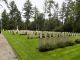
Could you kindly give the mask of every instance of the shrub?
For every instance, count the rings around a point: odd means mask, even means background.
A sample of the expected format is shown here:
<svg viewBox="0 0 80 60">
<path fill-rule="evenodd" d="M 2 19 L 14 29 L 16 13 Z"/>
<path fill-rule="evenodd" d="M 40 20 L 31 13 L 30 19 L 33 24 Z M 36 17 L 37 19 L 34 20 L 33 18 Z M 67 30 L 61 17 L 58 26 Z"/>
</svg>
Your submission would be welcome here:
<svg viewBox="0 0 80 60">
<path fill-rule="evenodd" d="M 28 40 L 30 38 L 28 33 L 27 36 Z"/>
<path fill-rule="evenodd" d="M 62 48 L 66 47 L 66 44 L 64 42 L 60 42 L 58 43 L 57 44 L 57 48 Z"/>
<path fill-rule="evenodd" d="M 53 37 L 53 33 L 52 32 L 51 37 Z"/>
<path fill-rule="evenodd" d="M 25 32 L 25 36 L 26 35 L 29 33 Z"/>
<path fill-rule="evenodd" d="M 47 37 L 50 38 L 49 32 L 48 34 L 47 32 Z"/>
<path fill-rule="evenodd" d="M 66 44 L 66 46 L 72 46 L 76 44 L 74 41 L 68 41 L 64 44 Z"/>
<path fill-rule="evenodd" d="M 80 39 L 76 39 L 75 42 L 75 43 L 80 44 Z"/>
<path fill-rule="evenodd" d="M 50 50 L 56 49 L 57 47 L 57 45 L 55 44 L 47 44 L 47 48 Z"/>
<path fill-rule="evenodd" d="M 37 35 L 37 32 L 35 32 L 35 35 Z"/>
<path fill-rule="evenodd" d="M 18 31 L 15 33 L 18 34 Z"/>
<path fill-rule="evenodd" d="M 42 34 L 42 38 L 45 38 L 45 36 L 46 35 Z"/>
<path fill-rule="evenodd" d="M 76 40 L 76 42 L 75 44 L 75 41 L 71 40 L 67 40 L 60 38 L 59 37 L 58 41 L 53 41 L 50 39 L 49 38 L 50 41 L 45 42 L 45 45 L 41 45 L 39 48 L 39 51 L 44 52 L 52 50 L 59 48 L 63 48 L 68 46 L 72 46 L 76 44 L 77 43 L 80 43 L 80 40 Z M 44 36 L 44 35 L 43 34 L 43 36 Z M 47 40 L 48 40 L 48 39 L 47 38 Z M 53 40 L 54 40 L 54 39 L 53 38 Z M 60 39 L 60 40 L 59 41 L 59 39 Z"/>
<path fill-rule="evenodd" d="M 12 33 L 14 36 L 16 34 L 13 30 Z"/>
<path fill-rule="evenodd" d="M 44 46 L 39 47 L 39 51 L 41 52 L 45 52 L 49 50 L 46 46 L 47 45 L 42 45 Z"/>
<path fill-rule="evenodd" d="M 40 36 L 37 37 L 40 38 Z"/>
<path fill-rule="evenodd" d="M 66 41 L 64 42 L 58 42 L 57 44 L 57 48 L 63 48 L 68 46 L 72 46 L 76 44 L 74 41 Z"/>
<path fill-rule="evenodd" d="M 48 45 L 44 45 L 40 47 L 39 46 L 39 51 L 42 52 L 44 52 L 56 49 L 57 47 L 54 45 L 46 44 Z"/>
</svg>

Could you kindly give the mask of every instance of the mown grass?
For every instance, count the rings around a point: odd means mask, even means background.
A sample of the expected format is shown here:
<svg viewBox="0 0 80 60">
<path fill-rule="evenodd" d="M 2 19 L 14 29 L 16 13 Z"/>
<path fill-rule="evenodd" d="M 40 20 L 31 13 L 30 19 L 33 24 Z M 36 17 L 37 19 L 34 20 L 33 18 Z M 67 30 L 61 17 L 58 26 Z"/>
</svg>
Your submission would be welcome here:
<svg viewBox="0 0 80 60">
<path fill-rule="evenodd" d="M 12 34 L 7 32 L 3 32 L 4 35 L 12 47 L 16 53 L 19 59 L 22 60 L 80 60 L 80 45 L 78 44 L 73 46 L 62 48 L 61 48 L 54 50 L 46 52 L 39 52 L 38 49 L 38 39 L 27 39 L 27 37 L 23 35 L 17 35 L 19 34 L 13 35 Z M 80 38 L 79 36 L 77 37 L 71 37 L 69 38 L 74 40 L 76 38 Z"/>
</svg>

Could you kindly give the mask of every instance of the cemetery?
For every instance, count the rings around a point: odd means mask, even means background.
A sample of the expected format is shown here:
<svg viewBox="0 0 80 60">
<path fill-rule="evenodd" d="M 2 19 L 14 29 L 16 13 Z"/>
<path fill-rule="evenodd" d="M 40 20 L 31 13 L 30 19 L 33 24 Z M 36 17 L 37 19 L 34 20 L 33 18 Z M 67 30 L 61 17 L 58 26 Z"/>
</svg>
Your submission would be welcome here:
<svg viewBox="0 0 80 60">
<path fill-rule="evenodd" d="M 0 0 L 0 60 L 80 60 L 80 1 L 78 0 Z"/>
<path fill-rule="evenodd" d="M 66 32 L 57 32 L 43 31 L 36 31 L 22 30 L 18 30 L 20 31 L 14 30 L 8 30 L 8 32 L 14 35 L 18 34 L 21 35 L 26 36 L 26 39 L 38 39 L 38 50 L 42 52 L 46 52 L 47 51 L 56 49 L 61 48 L 65 48 L 66 47 L 75 45 L 80 43 L 80 38 L 76 38 L 79 37 L 80 37 L 80 33 L 76 33 Z M 71 37 L 74 38 L 72 41 Z"/>
<path fill-rule="evenodd" d="M 4 31 L 3 33 L 6 38 L 10 44 L 14 49 L 17 55 L 18 56 L 19 56 L 18 58 L 26 60 L 26 59 L 31 60 L 31 59 L 33 60 L 33 58 L 36 60 L 40 59 L 40 60 L 44 59 L 43 60 L 47 59 L 45 60 L 51 59 L 51 60 L 55 59 L 55 60 L 59 59 L 58 60 L 63 56 L 63 59 L 68 60 L 71 58 L 72 58 L 72 60 L 74 60 L 73 57 L 74 56 L 75 56 L 77 57 L 76 53 L 77 54 L 79 54 L 80 44 L 79 46 L 80 42 L 80 34 L 78 33 L 63 32 L 56 32 L 42 31 L 33 31 L 21 30 L 17 32 L 16 30 L 7 30 L 9 31 Z M 70 57 L 70 58 L 66 59 L 65 56 L 69 56 Z M 21 33 L 26 32 L 23 34 Z M 69 55 L 74 55 L 72 56 Z M 14 35 L 13 33 L 14 31 Z M 28 34 L 25 34 L 26 33 Z M 35 37 L 36 36 L 38 37 Z M 77 52 L 78 50 L 78 53 Z"/>
</svg>

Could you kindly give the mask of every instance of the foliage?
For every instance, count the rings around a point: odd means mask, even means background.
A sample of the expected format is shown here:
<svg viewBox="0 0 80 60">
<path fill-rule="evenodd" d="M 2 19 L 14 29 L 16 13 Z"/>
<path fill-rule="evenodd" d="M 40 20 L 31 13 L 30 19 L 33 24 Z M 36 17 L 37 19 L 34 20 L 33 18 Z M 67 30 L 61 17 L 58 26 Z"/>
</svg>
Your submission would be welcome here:
<svg viewBox="0 0 80 60">
<path fill-rule="evenodd" d="M 80 44 L 80 39 L 76 39 L 75 42 L 78 44 Z"/>
<path fill-rule="evenodd" d="M 5 31 L 7 29 L 8 31 L 9 27 L 9 18 L 7 13 L 5 9 L 2 14 L 2 20 L 1 18 L 2 22 L 2 27 Z"/>
<path fill-rule="evenodd" d="M 25 26 L 26 24 L 26 29 L 29 29 L 30 24 L 30 20 L 29 19 L 31 18 L 32 12 L 32 5 L 30 1 L 31 0 L 27 0 L 24 5 L 24 9 L 23 7 L 24 12 L 24 16 L 26 19 Z"/>
<path fill-rule="evenodd" d="M 11 29 L 9 30 L 13 29 L 17 29 L 18 26 L 19 30 L 23 30 L 21 29 L 25 30 L 25 29 L 29 30 L 33 30 L 46 31 L 58 31 L 63 32 L 61 31 L 68 32 L 80 32 L 80 26 L 79 28 L 80 22 L 80 1 L 76 0 L 77 1 L 69 0 L 65 0 L 62 5 L 61 9 L 59 8 L 58 3 L 54 2 L 56 1 L 51 0 L 49 1 L 45 0 L 45 4 L 44 2 L 45 7 L 43 8 L 45 8 L 44 11 L 45 9 L 44 13 L 40 13 L 37 7 L 35 6 L 36 7 L 31 7 L 34 5 L 32 5 L 30 0 L 27 0 L 24 5 L 23 11 L 24 15 L 23 15 L 26 20 L 24 23 L 21 16 L 21 13 L 18 9 L 14 1 L 13 0 L 10 4 L 10 12 L 8 15 L 7 12 L 5 14 L 7 17 L 7 22 L 9 23 L 5 23 L 5 21 L 3 23 L 3 27 L 5 24 L 6 28 L 4 26 L 3 29 Z M 4 17 L 2 15 L 2 19 L 5 20 L 5 15 Z M 30 21 L 30 19 L 32 19 L 35 21 Z M 47 16 L 48 14 L 47 18 L 48 17 L 46 20 L 46 14 Z M 52 12 L 53 10 L 54 12 L 54 13 Z M 6 26 L 9 25 L 9 27 Z"/>
</svg>

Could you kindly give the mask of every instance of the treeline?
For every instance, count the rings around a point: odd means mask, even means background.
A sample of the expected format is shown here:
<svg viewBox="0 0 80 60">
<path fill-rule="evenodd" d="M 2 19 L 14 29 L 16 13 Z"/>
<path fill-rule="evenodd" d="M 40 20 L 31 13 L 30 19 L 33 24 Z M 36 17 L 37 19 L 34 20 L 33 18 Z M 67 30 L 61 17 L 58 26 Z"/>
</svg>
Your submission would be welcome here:
<svg viewBox="0 0 80 60">
<path fill-rule="evenodd" d="M 61 8 L 59 8 L 59 4 L 52 0 L 45 0 L 44 5 L 43 13 L 40 13 L 40 12 L 36 6 L 34 7 L 33 8 L 30 0 L 27 0 L 24 5 L 23 12 L 24 13 L 23 16 L 25 18 L 25 22 L 24 23 L 22 19 L 22 15 L 21 13 L 18 9 L 14 1 L 13 1 L 9 4 L 9 8 L 10 12 L 8 14 L 5 9 L 4 12 L 3 10 L 1 21 L 2 19 L 2 28 L 5 30 L 13 30 L 17 29 L 22 30 L 31 30 L 46 31 L 59 31 L 63 32 L 61 31 L 68 32 L 80 32 L 80 25 L 79 27 L 80 23 L 80 1 L 78 0 L 75 1 L 71 0 L 65 0 L 63 3 Z M 30 21 L 31 19 L 35 21 Z"/>
</svg>

